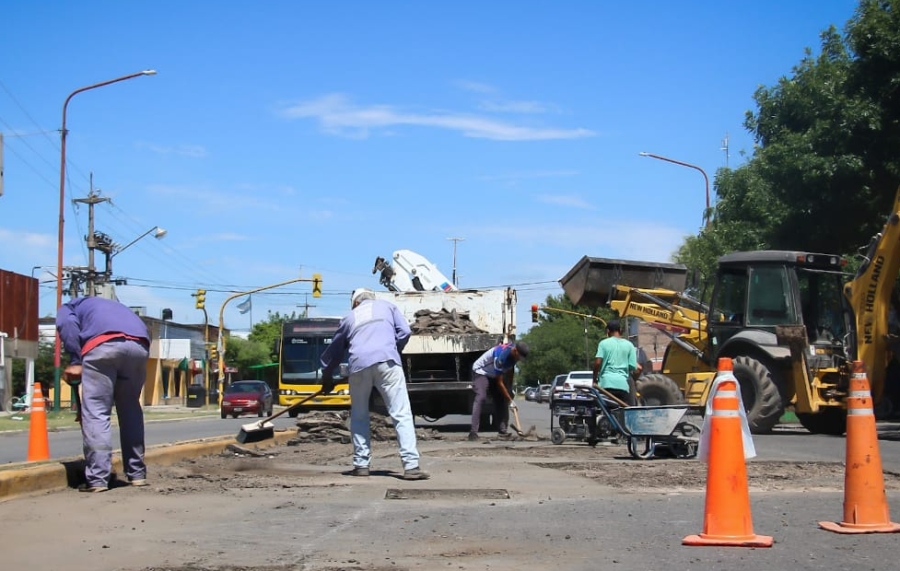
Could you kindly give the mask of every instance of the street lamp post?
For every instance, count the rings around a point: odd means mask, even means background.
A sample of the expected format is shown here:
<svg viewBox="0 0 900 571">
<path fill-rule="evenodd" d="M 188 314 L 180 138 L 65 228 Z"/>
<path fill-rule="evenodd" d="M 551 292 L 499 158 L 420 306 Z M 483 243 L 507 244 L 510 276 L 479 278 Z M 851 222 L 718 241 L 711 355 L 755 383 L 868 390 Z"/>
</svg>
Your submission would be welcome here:
<svg viewBox="0 0 900 571">
<path fill-rule="evenodd" d="M 710 221 L 709 217 L 710 203 L 709 180 L 706 172 L 699 166 L 658 155 L 644 152 L 640 152 L 639 156 L 650 157 L 697 170 L 703 175 L 705 182 L 705 197 L 706 205 L 703 218 L 705 222 L 705 226 L 709 226 Z"/>
<path fill-rule="evenodd" d="M 156 75 L 155 69 L 142 71 L 80 88 L 70 93 L 64 102 L 62 114 L 61 139 L 60 185 L 59 197 L 57 272 L 56 295 L 56 309 L 62 305 L 63 277 L 64 212 L 65 196 L 66 139 L 67 135 L 66 122 L 68 102 L 76 95 L 83 92 L 145 75 Z M 61 352 L 61 342 L 57 331 L 55 338 L 54 357 L 54 408 L 58 411 L 60 404 Z"/>
</svg>

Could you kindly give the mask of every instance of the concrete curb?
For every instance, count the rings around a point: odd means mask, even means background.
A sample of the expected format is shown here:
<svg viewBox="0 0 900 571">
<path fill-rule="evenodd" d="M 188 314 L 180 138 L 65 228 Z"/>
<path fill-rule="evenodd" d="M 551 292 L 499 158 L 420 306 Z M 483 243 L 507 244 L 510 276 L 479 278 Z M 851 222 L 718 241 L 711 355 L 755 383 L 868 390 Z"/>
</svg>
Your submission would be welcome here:
<svg viewBox="0 0 900 571">
<path fill-rule="evenodd" d="M 0 502 L 27 495 L 76 487 L 84 481 L 83 458 L 78 456 L 40 462 L 24 462 L 7 464 L 0 467 Z M 145 460 L 150 472 L 149 476 L 152 484 L 152 467 L 157 466 L 166 466 L 188 459 L 219 454 L 226 450 L 229 445 L 238 445 L 249 450 L 260 450 L 273 446 L 283 444 L 296 437 L 296 431 L 280 431 L 275 433 L 274 438 L 249 445 L 239 445 L 233 437 L 220 437 L 180 442 L 149 447 L 145 454 Z M 114 472 L 122 474 L 121 454 L 114 453 L 113 460 Z"/>
</svg>

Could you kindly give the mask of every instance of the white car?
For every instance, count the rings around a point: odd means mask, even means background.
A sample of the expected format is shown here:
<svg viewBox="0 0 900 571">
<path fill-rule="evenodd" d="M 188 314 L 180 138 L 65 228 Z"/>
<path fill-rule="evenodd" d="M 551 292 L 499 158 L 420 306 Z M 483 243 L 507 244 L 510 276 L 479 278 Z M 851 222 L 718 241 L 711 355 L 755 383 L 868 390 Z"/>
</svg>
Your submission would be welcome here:
<svg viewBox="0 0 900 571">
<path fill-rule="evenodd" d="M 573 390 L 579 387 L 589 388 L 593 383 L 593 371 L 572 371 L 567 375 L 565 380 L 562 385 L 562 390 Z"/>
</svg>

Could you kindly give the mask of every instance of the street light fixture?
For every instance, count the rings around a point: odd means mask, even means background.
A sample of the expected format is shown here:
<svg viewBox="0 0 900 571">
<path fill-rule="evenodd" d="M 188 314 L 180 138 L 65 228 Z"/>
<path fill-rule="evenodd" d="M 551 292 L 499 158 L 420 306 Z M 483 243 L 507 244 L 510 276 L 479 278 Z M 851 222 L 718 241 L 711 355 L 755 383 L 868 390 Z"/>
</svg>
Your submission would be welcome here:
<svg viewBox="0 0 900 571">
<path fill-rule="evenodd" d="M 709 226 L 710 221 L 709 216 L 710 204 L 709 179 L 705 171 L 701 167 L 688 163 L 650 153 L 640 152 L 638 156 L 649 157 L 669 162 L 675 164 L 695 169 L 701 172 L 705 181 L 705 194 L 706 206 L 703 217 L 705 222 L 705 226 Z"/>
<path fill-rule="evenodd" d="M 114 247 L 115 251 L 111 253 L 110 258 L 114 257 L 122 252 L 146 236 L 155 231 L 154 238 L 161 239 L 167 234 L 167 230 L 163 229 L 157 225 L 146 232 L 142 234 L 124 246 L 120 247 Z"/>
<path fill-rule="evenodd" d="M 63 280 L 64 211 L 65 199 L 66 140 L 67 134 L 66 124 L 67 107 L 70 100 L 79 93 L 138 77 L 156 75 L 156 70 L 150 69 L 131 74 L 79 88 L 69 94 L 64 102 L 62 114 L 61 137 L 61 149 L 58 227 L 58 245 L 56 287 L 56 309 L 62 305 Z M 55 338 L 54 359 L 54 406 L 58 411 L 60 402 L 61 352 L 61 342 L 57 331 Z"/>
</svg>

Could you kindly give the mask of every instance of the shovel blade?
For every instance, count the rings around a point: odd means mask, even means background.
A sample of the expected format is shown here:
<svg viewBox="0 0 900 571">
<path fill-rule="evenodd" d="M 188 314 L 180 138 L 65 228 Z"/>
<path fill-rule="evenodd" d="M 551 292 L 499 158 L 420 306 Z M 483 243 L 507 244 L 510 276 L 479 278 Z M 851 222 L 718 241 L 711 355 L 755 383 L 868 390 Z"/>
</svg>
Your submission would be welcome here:
<svg viewBox="0 0 900 571">
<path fill-rule="evenodd" d="M 251 423 L 242 425 L 241 429 L 236 438 L 237 442 L 242 444 L 258 442 L 269 439 L 274 438 L 274 423 L 263 421 L 258 421 Z"/>
</svg>

